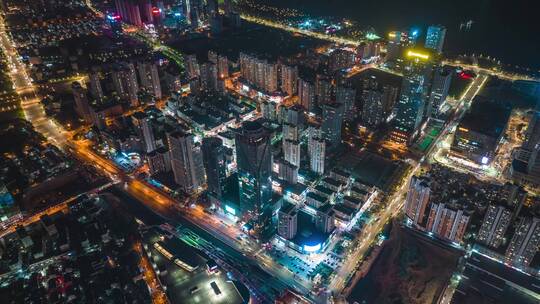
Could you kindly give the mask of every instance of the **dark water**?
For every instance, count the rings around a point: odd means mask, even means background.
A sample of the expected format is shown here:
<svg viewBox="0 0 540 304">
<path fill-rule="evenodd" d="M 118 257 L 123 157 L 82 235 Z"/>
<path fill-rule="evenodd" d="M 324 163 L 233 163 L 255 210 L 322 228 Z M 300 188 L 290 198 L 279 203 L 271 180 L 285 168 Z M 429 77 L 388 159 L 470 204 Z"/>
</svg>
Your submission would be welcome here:
<svg viewBox="0 0 540 304">
<path fill-rule="evenodd" d="M 538 8 L 539 2 L 532 0 L 354 0 L 254 0 L 260 3 L 282 7 L 293 8 L 314 16 L 333 16 L 352 19 L 358 22 L 362 27 L 372 27 L 380 34 L 384 34 L 391 30 L 397 30 L 417 26 L 423 28 L 423 34 L 429 24 L 444 24 L 448 29 L 444 52 L 451 56 L 462 54 L 483 54 L 498 58 L 502 63 L 540 70 L 540 16 Z M 460 23 L 471 20 L 474 22 L 470 31 L 460 31 Z"/>
</svg>

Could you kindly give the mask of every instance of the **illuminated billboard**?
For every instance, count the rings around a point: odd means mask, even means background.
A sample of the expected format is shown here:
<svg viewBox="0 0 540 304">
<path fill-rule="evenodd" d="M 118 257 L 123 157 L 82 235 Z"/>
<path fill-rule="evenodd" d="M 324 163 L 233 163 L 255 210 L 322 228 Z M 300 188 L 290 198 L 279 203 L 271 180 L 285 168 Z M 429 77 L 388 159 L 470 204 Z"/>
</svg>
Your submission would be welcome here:
<svg viewBox="0 0 540 304">
<path fill-rule="evenodd" d="M 407 57 L 416 58 L 420 59 L 427 60 L 431 57 L 430 56 L 428 53 L 424 53 L 412 50 L 409 50 L 407 53 Z"/>
<path fill-rule="evenodd" d="M 233 215 L 236 215 L 236 210 L 233 208 L 227 205 L 225 205 L 225 210 L 228 214 L 229 213 Z"/>
<path fill-rule="evenodd" d="M 303 248 L 304 252 L 309 253 L 316 253 L 320 251 L 322 247 L 321 243 L 319 243 L 315 245 L 303 245 Z"/>
</svg>

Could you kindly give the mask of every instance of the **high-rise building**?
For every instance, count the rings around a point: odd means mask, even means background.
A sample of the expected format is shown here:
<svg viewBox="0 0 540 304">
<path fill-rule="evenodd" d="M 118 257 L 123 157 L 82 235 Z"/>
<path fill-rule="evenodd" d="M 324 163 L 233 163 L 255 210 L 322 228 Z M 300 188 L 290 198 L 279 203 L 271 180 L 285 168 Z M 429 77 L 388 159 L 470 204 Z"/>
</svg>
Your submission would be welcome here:
<svg viewBox="0 0 540 304">
<path fill-rule="evenodd" d="M 189 24 L 190 24 L 192 28 L 198 28 L 204 20 L 204 4 L 202 0 L 183 0 L 183 11 Z"/>
<path fill-rule="evenodd" d="M 200 65 L 200 79 L 201 89 L 207 92 L 216 92 L 218 89 L 218 76 L 217 65 L 210 62 L 205 62 Z"/>
<path fill-rule="evenodd" d="M 517 151 L 516 156 L 512 163 L 510 170 L 513 179 L 518 182 L 538 187 L 540 186 L 540 85 L 537 85 L 536 91 L 537 101 L 537 106 L 531 117 L 525 136 L 525 140 L 521 148 Z"/>
<path fill-rule="evenodd" d="M 344 119 L 351 122 L 355 117 L 356 111 L 355 107 L 356 93 L 356 89 L 344 86 L 336 86 L 336 102 L 344 105 Z"/>
<path fill-rule="evenodd" d="M 202 176 L 203 168 L 200 147 L 196 146 L 192 134 L 181 131 L 176 131 L 167 134 L 168 143 L 171 161 L 171 166 L 173 171 L 175 183 L 179 185 L 181 190 L 187 193 L 192 193 L 198 190 L 203 183 L 204 176 Z"/>
<path fill-rule="evenodd" d="M 349 68 L 353 66 L 355 62 L 355 52 L 347 49 L 338 48 L 331 52 L 329 58 L 329 62 L 330 70 L 333 72 L 340 70 Z"/>
<path fill-rule="evenodd" d="M 512 218 L 512 212 L 504 206 L 499 206 L 494 204 L 490 204 L 487 209 L 481 226 L 477 237 L 477 241 L 494 248 L 498 248 L 501 244 L 503 240 L 508 227 L 511 222 Z"/>
<path fill-rule="evenodd" d="M 315 225 L 318 230 L 324 233 L 331 233 L 335 228 L 335 212 L 331 204 L 327 204 L 320 206 L 317 210 L 315 218 Z"/>
<path fill-rule="evenodd" d="M 300 165 L 300 143 L 298 140 L 284 139 L 282 141 L 282 145 L 284 156 L 285 161 L 297 167 L 301 166 Z"/>
<path fill-rule="evenodd" d="M 264 118 L 270 121 L 274 121 L 277 120 L 277 107 L 276 102 L 263 100 L 260 104 L 261 111 L 263 118 Z"/>
<path fill-rule="evenodd" d="M 236 153 L 240 194 L 240 207 L 243 213 L 250 214 L 255 220 L 260 228 L 264 227 L 271 218 L 272 210 L 271 206 L 272 190 L 272 182 L 271 178 L 272 170 L 272 159 L 270 134 L 259 122 L 249 121 L 244 123 L 242 127 L 236 135 Z"/>
<path fill-rule="evenodd" d="M 294 185 L 298 182 L 298 166 L 296 166 L 285 160 L 279 160 L 277 161 L 278 167 L 278 175 L 280 179 Z"/>
<path fill-rule="evenodd" d="M 317 74 L 315 88 L 317 99 L 317 104 L 321 107 L 323 106 L 322 105 L 327 103 L 331 103 L 332 99 L 332 86 L 331 79 L 328 77 L 319 74 L 318 76 Z"/>
<path fill-rule="evenodd" d="M 316 106 L 315 99 L 316 98 L 315 93 L 315 87 L 312 83 L 307 81 L 300 78 L 298 80 L 298 94 L 300 102 L 300 105 L 308 112 L 314 112 Z"/>
<path fill-rule="evenodd" d="M 229 70 L 228 59 L 226 56 L 218 55 L 217 59 L 218 77 L 221 79 L 230 77 L 229 76 Z"/>
<path fill-rule="evenodd" d="M 296 236 L 297 230 L 297 218 L 298 212 L 296 206 L 288 202 L 284 202 L 283 206 L 279 209 L 278 216 L 278 234 L 282 237 L 286 239 L 292 239 Z"/>
<path fill-rule="evenodd" d="M 94 99 L 101 100 L 104 96 L 103 89 L 102 89 L 100 76 L 98 70 L 93 68 L 90 73 L 89 76 L 89 89 L 90 93 Z"/>
<path fill-rule="evenodd" d="M 431 193 L 430 182 L 429 178 L 421 176 L 422 177 L 413 176 L 410 181 L 409 186 L 409 190 L 407 193 L 404 209 L 405 208 L 405 215 L 416 225 L 421 225 L 424 221 L 425 214 L 430 198 Z"/>
<path fill-rule="evenodd" d="M 203 139 L 201 148 L 203 156 L 203 160 L 206 176 L 208 191 L 217 198 L 221 198 L 225 190 L 226 168 L 226 149 L 221 139 L 217 137 L 207 137 Z"/>
<path fill-rule="evenodd" d="M 150 171 L 150 175 L 153 175 L 164 172 L 171 172 L 171 163 L 170 154 L 166 147 L 161 147 L 149 153 L 147 153 L 145 157 Z"/>
<path fill-rule="evenodd" d="M 441 107 L 446 100 L 449 90 L 452 78 L 452 74 L 450 70 L 442 68 L 440 68 L 435 71 L 428 104 L 429 104 L 429 115 L 432 117 L 437 117 L 440 113 Z"/>
<path fill-rule="evenodd" d="M 85 89 L 81 85 L 81 84 L 77 82 L 72 82 L 72 88 L 75 105 L 75 110 L 79 117 L 83 119 L 88 123 L 92 121 L 91 115 L 91 111 L 88 99 L 86 93 Z"/>
<path fill-rule="evenodd" d="M 298 67 L 295 66 L 293 67 L 285 65 L 281 65 L 281 90 L 291 96 L 297 94 L 298 74 Z"/>
<path fill-rule="evenodd" d="M 400 97 L 396 107 L 396 115 L 394 119 L 394 129 L 391 136 L 394 140 L 402 142 L 407 142 L 416 136 L 422 124 L 425 120 L 428 100 L 431 85 L 433 65 L 431 63 L 432 55 L 429 53 L 411 49 L 407 51 Z"/>
<path fill-rule="evenodd" d="M 121 17 L 123 21 L 137 26 L 142 26 L 143 24 L 139 5 L 138 0 L 115 0 L 115 3 L 117 12 Z"/>
<path fill-rule="evenodd" d="M 260 59 L 253 56 L 242 53 L 240 55 L 240 68 L 243 79 L 244 78 L 249 82 L 255 85 L 258 89 L 262 89 L 268 93 L 272 93 L 278 90 L 278 71 L 277 64 L 271 63 L 264 59 Z"/>
<path fill-rule="evenodd" d="M 459 206 L 448 205 L 443 203 L 432 203 L 427 225 L 426 230 L 448 240 L 454 242 L 461 243 L 471 216 L 471 212 Z"/>
<path fill-rule="evenodd" d="M 128 100 L 132 106 L 136 106 L 139 104 L 139 100 L 138 96 L 139 88 L 136 74 L 134 65 L 131 62 L 126 64 L 120 64 L 113 67 L 112 77 L 112 81 L 116 92 L 120 97 Z"/>
<path fill-rule="evenodd" d="M 323 113 L 322 132 L 324 137 L 330 144 L 333 149 L 341 144 L 341 133 L 342 125 L 344 114 L 344 108 L 342 104 L 334 103 L 331 103 L 322 105 Z"/>
<path fill-rule="evenodd" d="M 363 105 L 362 114 L 362 121 L 364 125 L 370 128 L 375 128 L 385 121 L 386 113 L 385 113 L 382 99 L 383 95 L 381 91 L 365 89 L 362 94 Z"/>
<path fill-rule="evenodd" d="M 154 62 L 139 62 L 137 67 L 138 67 L 139 76 L 141 81 L 141 87 L 158 99 L 162 99 L 162 93 L 160 81 L 157 64 Z"/>
<path fill-rule="evenodd" d="M 186 72 L 187 70 L 188 78 L 191 79 L 196 78 L 200 76 L 200 68 L 197 59 L 196 55 L 191 54 L 185 56 Z"/>
<path fill-rule="evenodd" d="M 138 131 L 140 137 L 141 137 L 144 144 L 144 153 L 150 153 L 156 149 L 156 144 L 154 134 L 152 127 L 152 123 L 151 118 L 147 116 L 144 112 L 140 111 L 133 114 L 131 118 L 134 125 Z"/>
<path fill-rule="evenodd" d="M 506 260 L 510 263 L 517 266 L 529 266 L 540 247 L 540 218 L 535 217 L 531 218 L 527 217 L 522 217 L 519 222 L 516 230 L 506 251 Z"/>
<path fill-rule="evenodd" d="M 325 162 L 326 142 L 319 137 L 314 137 L 316 138 L 311 139 L 308 145 L 308 149 L 310 164 L 310 170 L 320 175 L 324 174 Z"/>
<path fill-rule="evenodd" d="M 426 49 L 427 48 L 432 49 L 439 53 L 442 53 L 446 34 L 446 29 L 444 26 L 440 25 L 433 25 L 428 27 L 425 44 Z"/>
</svg>

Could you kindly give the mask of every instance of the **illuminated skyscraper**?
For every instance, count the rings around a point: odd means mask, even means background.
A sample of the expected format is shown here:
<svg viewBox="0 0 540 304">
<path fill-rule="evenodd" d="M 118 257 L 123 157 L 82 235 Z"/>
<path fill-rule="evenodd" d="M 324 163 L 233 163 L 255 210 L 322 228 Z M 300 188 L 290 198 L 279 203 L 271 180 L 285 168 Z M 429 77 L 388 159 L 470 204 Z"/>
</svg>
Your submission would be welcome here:
<svg viewBox="0 0 540 304">
<path fill-rule="evenodd" d="M 325 140 L 319 137 L 315 137 L 310 139 L 308 145 L 308 149 L 310 164 L 310 170 L 320 175 L 324 174 L 325 164 L 325 160 L 326 144 Z"/>
<path fill-rule="evenodd" d="M 118 95 L 122 98 L 126 99 L 130 102 L 132 106 L 137 106 L 139 102 L 138 94 L 139 90 L 135 68 L 132 63 L 125 63 L 114 66 L 112 74 L 112 79 L 115 90 Z"/>
<path fill-rule="evenodd" d="M 142 139 L 144 144 L 144 152 L 149 153 L 155 150 L 156 146 L 154 134 L 152 127 L 152 123 L 150 118 L 144 112 L 140 111 L 133 114 L 131 118 L 132 118 L 133 125 L 137 128 L 139 135 Z"/>
<path fill-rule="evenodd" d="M 509 263 L 518 266 L 529 266 L 540 247 L 540 218 L 535 217 L 533 218 L 527 218 L 525 217 L 520 220 L 517 228 L 506 251 L 506 258 Z"/>
<path fill-rule="evenodd" d="M 477 237 L 477 241 L 494 248 L 498 248 L 501 244 L 504 238 L 507 229 L 512 219 L 512 212 L 504 206 L 499 206 L 491 204 L 486 211 L 482 224 Z"/>
<path fill-rule="evenodd" d="M 428 104 L 429 104 L 429 115 L 432 117 L 437 117 L 440 113 L 441 107 L 446 100 L 449 90 L 451 82 L 452 76 L 452 72 L 444 68 L 440 68 L 435 71 Z"/>
<path fill-rule="evenodd" d="M 321 75 L 317 75 L 315 88 L 317 99 L 317 104 L 321 107 L 323 106 L 322 105 L 326 103 L 330 103 L 332 100 L 332 86 L 331 79 L 325 76 Z"/>
<path fill-rule="evenodd" d="M 341 130 L 343 121 L 344 113 L 344 108 L 342 104 L 335 103 L 331 103 L 322 105 L 323 113 L 323 120 L 321 128 L 324 137 L 330 144 L 332 148 L 339 146 L 341 142 Z"/>
<path fill-rule="evenodd" d="M 102 99 L 104 96 L 103 90 L 101 85 L 101 81 L 98 69 L 93 68 L 90 73 L 89 76 L 89 85 L 88 85 L 90 93 L 92 97 L 98 100 Z"/>
<path fill-rule="evenodd" d="M 336 102 L 344 105 L 344 119 L 348 121 L 353 120 L 356 114 L 355 102 L 356 100 L 356 89 L 340 85 L 336 87 Z"/>
<path fill-rule="evenodd" d="M 444 26 L 440 25 L 433 25 L 428 27 L 425 44 L 426 49 L 427 48 L 432 49 L 439 53 L 442 53 L 445 38 L 446 34 L 446 29 Z"/>
<path fill-rule="evenodd" d="M 297 94 L 298 74 L 298 69 L 295 65 L 295 67 L 291 67 L 286 65 L 281 65 L 281 90 L 291 96 Z"/>
<path fill-rule="evenodd" d="M 139 75 L 141 82 L 141 87 L 145 89 L 148 92 L 152 94 L 155 98 L 160 99 L 162 98 L 162 94 L 160 80 L 157 65 L 155 62 L 150 62 L 142 62 L 138 63 L 138 69 Z"/>
<path fill-rule="evenodd" d="M 421 225 L 424 221 L 425 214 L 427 206 L 428 205 L 431 193 L 430 184 L 430 180 L 425 177 L 421 177 L 413 176 L 410 181 L 404 208 L 406 216 L 416 225 Z"/>
<path fill-rule="evenodd" d="M 300 103 L 307 113 L 308 112 L 312 112 L 314 111 L 316 106 L 315 101 L 315 87 L 312 83 L 307 81 L 300 78 L 298 80 L 298 94 L 300 101 Z"/>
<path fill-rule="evenodd" d="M 167 134 L 168 143 L 170 154 L 172 171 L 173 169 L 175 183 L 179 185 L 181 190 L 187 193 L 192 193 L 198 190 L 203 183 L 203 170 L 202 157 L 200 147 L 196 146 L 192 134 L 181 131 L 176 131 L 171 133 Z"/>
<path fill-rule="evenodd" d="M 272 191 L 272 182 L 271 178 L 272 170 L 272 160 L 270 134 L 259 122 L 246 121 L 236 135 L 236 151 L 240 196 L 240 205 L 241 211 L 245 214 L 250 214 L 261 229 L 269 223 L 272 213 L 271 205 Z"/>
<path fill-rule="evenodd" d="M 217 198 L 221 198 L 225 190 L 226 168 L 226 159 L 225 148 L 221 139 L 216 137 L 205 137 L 202 142 L 202 147 L 203 161 L 205 169 L 208 189 L 208 192 L 212 194 Z"/>
<path fill-rule="evenodd" d="M 278 234 L 286 239 L 292 239 L 296 236 L 297 230 L 297 211 L 296 206 L 290 203 L 285 202 L 278 212 Z"/>
<path fill-rule="evenodd" d="M 403 78 L 400 98 L 396 105 L 396 115 L 394 119 L 394 129 L 391 135 L 394 140 L 402 142 L 407 142 L 418 134 L 420 128 L 426 117 L 428 99 L 431 85 L 433 65 L 432 64 L 432 55 L 428 53 L 415 50 L 408 50 L 406 53 L 406 60 L 403 74 Z"/>
<path fill-rule="evenodd" d="M 87 95 L 85 90 L 79 82 L 72 82 L 72 88 L 75 105 L 75 109 L 76 113 L 88 123 L 92 121 L 90 112 L 90 107 Z"/>
<path fill-rule="evenodd" d="M 536 109 L 533 113 L 526 132 L 525 140 L 522 146 L 518 151 L 515 158 L 512 163 L 510 171 L 513 179 L 519 182 L 531 185 L 536 187 L 540 186 L 540 85 L 537 85 L 536 94 L 538 99 Z"/>
</svg>

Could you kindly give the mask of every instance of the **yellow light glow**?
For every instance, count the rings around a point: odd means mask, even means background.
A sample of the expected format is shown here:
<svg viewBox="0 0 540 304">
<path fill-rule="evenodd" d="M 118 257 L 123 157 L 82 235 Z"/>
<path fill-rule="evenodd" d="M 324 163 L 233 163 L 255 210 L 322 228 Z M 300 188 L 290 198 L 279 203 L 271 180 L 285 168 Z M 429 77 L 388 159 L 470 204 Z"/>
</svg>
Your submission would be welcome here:
<svg viewBox="0 0 540 304">
<path fill-rule="evenodd" d="M 469 130 L 465 128 L 461 127 L 459 127 L 459 130 L 464 132 L 468 132 Z"/>
<path fill-rule="evenodd" d="M 396 37 L 396 33 L 394 32 L 390 32 L 388 35 L 389 38 L 395 38 Z"/>
<path fill-rule="evenodd" d="M 422 59 L 426 60 L 430 58 L 429 54 L 421 53 L 410 50 L 407 54 L 408 57 L 413 57 Z"/>
</svg>

